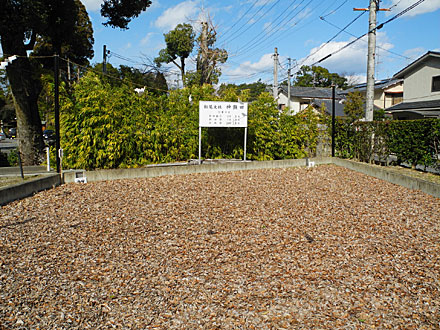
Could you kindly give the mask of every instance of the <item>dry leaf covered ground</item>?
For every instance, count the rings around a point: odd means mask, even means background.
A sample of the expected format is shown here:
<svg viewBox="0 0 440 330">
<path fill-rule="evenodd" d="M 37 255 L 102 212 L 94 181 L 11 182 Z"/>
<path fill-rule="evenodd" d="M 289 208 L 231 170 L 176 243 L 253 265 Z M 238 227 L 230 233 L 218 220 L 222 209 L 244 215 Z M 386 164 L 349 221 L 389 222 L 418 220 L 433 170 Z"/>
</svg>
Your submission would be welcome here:
<svg viewBox="0 0 440 330">
<path fill-rule="evenodd" d="M 440 329 L 440 200 L 433 197 L 335 166 L 320 166 L 312 169 L 301 168 L 202 174 L 82 184 L 69 184 L 2 207 L 0 213 L 0 328 L 47 329 L 333 329 Z"/>
</svg>

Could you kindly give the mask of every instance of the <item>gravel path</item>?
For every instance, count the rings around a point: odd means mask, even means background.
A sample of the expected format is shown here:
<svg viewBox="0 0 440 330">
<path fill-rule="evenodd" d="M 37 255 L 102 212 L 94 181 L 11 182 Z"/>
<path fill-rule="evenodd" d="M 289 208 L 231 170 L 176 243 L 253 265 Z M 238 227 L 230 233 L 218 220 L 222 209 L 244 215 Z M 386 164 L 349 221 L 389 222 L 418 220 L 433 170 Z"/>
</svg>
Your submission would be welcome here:
<svg viewBox="0 0 440 330">
<path fill-rule="evenodd" d="M 68 184 L 0 208 L 0 329 L 334 329 L 440 329 L 440 203 L 439 199 L 345 169 L 329 165 L 310 169 L 302 168 L 187 175 L 83 184 Z"/>
</svg>

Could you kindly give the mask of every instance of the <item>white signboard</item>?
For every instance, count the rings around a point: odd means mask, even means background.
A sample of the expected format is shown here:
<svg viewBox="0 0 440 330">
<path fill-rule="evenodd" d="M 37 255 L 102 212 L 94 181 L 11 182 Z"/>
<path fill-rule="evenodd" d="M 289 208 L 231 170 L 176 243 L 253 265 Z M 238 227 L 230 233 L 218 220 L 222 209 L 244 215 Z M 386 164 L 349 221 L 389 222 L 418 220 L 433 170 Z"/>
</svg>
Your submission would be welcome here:
<svg viewBox="0 0 440 330">
<path fill-rule="evenodd" d="M 199 127 L 247 127 L 248 103 L 234 102 L 206 101 L 199 101 Z"/>
</svg>

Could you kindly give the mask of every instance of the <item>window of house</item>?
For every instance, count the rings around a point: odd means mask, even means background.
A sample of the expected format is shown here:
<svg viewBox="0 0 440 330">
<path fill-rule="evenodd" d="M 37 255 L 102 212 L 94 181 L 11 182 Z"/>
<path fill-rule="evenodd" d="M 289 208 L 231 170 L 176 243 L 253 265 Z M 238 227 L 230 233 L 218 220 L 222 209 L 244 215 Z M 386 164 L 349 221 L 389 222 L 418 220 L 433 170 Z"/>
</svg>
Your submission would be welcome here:
<svg viewBox="0 0 440 330">
<path fill-rule="evenodd" d="M 394 93 L 391 95 L 392 101 L 392 105 L 394 105 L 402 102 L 403 100 L 403 93 Z"/>
<path fill-rule="evenodd" d="M 440 90 L 440 76 L 436 76 L 432 78 L 432 92 L 439 92 Z"/>
<path fill-rule="evenodd" d="M 300 102 L 300 110 L 302 110 L 306 109 L 309 105 L 311 103 L 307 102 Z"/>
</svg>

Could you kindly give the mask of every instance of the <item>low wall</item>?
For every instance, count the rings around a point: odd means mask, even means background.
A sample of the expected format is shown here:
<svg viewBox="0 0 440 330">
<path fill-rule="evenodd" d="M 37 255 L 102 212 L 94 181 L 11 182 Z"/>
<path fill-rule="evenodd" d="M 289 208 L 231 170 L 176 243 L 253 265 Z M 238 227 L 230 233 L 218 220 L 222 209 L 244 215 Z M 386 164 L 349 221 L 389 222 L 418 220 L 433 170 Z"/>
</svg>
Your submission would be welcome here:
<svg viewBox="0 0 440 330">
<path fill-rule="evenodd" d="M 33 179 L 26 181 L 22 183 L 1 188 L 0 189 L 0 205 L 4 205 L 11 202 L 15 200 L 21 199 L 32 195 L 37 192 L 48 189 L 52 188 L 61 184 L 61 178 L 59 174 L 51 174 L 41 178 Z"/>
<path fill-rule="evenodd" d="M 219 172 L 250 170 L 273 168 L 282 168 L 306 166 L 307 159 L 293 159 L 290 160 L 256 161 L 226 162 L 216 163 L 205 163 L 201 165 L 193 165 L 181 164 L 177 165 L 149 166 L 141 168 L 131 169 L 115 169 L 107 170 L 83 171 L 82 175 L 86 177 L 88 182 L 111 180 L 134 178 L 144 178 L 161 176 L 198 173 Z M 78 171 L 73 171 L 69 172 L 64 172 L 64 182 L 75 182 L 75 178 Z M 316 165 L 331 163 L 331 158 L 327 157 L 310 159 L 309 161 L 314 161 Z"/>
<path fill-rule="evenodd" d="M 416 178 L 392 171 L 388 170 L 387 167 L 383 167 L 373 166 L 369 164 L 357 162 L 349 160 L 344 159 L 334 158 L 332 161 L 333 164 L 344 167 L 349 169 L 393 183 L 411 189 L 416 190 L 420 190 L 432 196 L 440 198 L 440 185 L 432 182 Z"/>
</svg>

